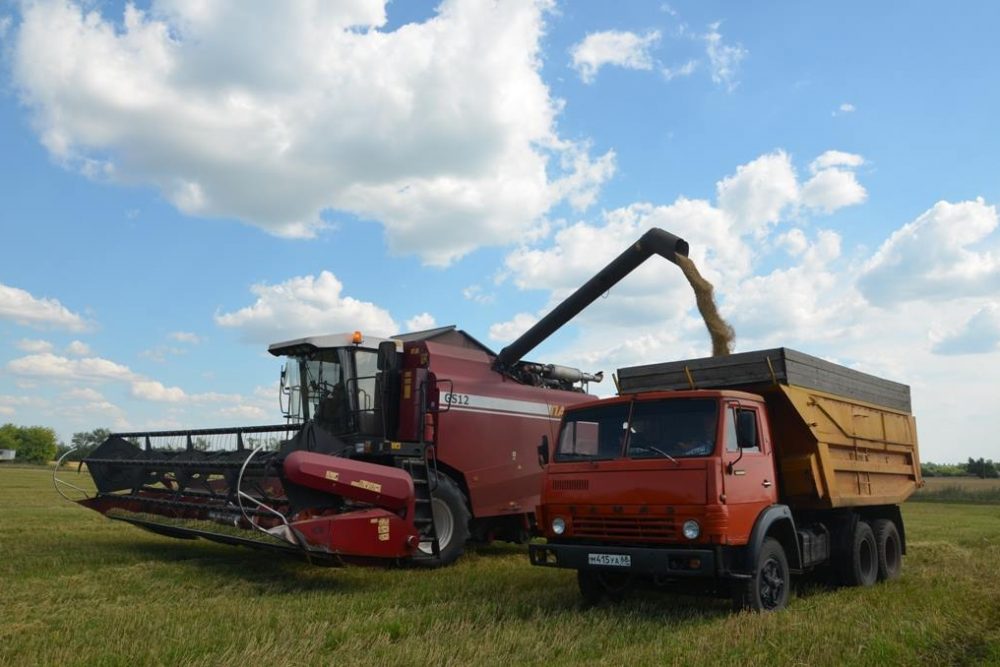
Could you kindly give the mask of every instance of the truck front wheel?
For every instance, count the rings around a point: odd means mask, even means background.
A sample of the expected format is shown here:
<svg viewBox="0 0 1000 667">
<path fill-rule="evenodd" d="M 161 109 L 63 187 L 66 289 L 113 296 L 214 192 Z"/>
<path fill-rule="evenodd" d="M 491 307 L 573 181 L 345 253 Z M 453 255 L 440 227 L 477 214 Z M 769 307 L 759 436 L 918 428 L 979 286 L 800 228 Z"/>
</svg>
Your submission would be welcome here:
<svg viewBox="0 0 1000 667">
<path fill-rule="evenodd" d="M 872 524 L 877 552 L 877 578 L 881 581 L 896 579 L 901 574 L 902 560 L 902 553 L 900 536 L 894 522 L 888 519 L 878 519 Z"/>
<path fill-rule="evenodd" d="M 789 598 L 790 584 L 790 571 L 784 550 L 779 541 L 773 538 L 766 538 L 758 554 L 751 579 L 737 584 L 734 590 L 734 607 L 738 610 L 749 610 L 763 612 L 776 611 L 785 607 Z"/>
<path fill-rule="evenodd" d="M 855 525 L 849 544 L 849 549 L 842 565 L 841 578 L 844 584 L 850 586 L 870 586 L 875 583 L 878 573 L 878 550 L 874 534 L 871 527 L 866 521 L 858 520 Z"/>
<path fill-rule="evenodd" d="M 587 604 L 598 604 L 606 597 L 614 602 L 622 601 L 632 584 L 632 576 L 626 573 L 616 572 L 606 572 L 591 570 L 577 570 L 578 585 L 582 596 Z"/>
</svg>

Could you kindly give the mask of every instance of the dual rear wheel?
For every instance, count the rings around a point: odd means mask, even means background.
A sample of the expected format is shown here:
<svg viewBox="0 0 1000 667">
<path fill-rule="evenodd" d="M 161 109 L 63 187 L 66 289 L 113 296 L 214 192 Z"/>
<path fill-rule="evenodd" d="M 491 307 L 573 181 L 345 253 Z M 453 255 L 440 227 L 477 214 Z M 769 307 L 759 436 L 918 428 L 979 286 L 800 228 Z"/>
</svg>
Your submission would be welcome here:
<svg viewBox="0 0 1000 667">
<path fill-rule="evenodd" d="M 858 519 L 849 538 L 847 556 L 842 562 L 841 583 L 850 586 L 871 586 L 877 581 L 895 580 L 900 575 L 902 566 L 902 547 L 899 532 L 894 522 L 888 519 L 876 519 L 870 522 Z"/>
</svg>

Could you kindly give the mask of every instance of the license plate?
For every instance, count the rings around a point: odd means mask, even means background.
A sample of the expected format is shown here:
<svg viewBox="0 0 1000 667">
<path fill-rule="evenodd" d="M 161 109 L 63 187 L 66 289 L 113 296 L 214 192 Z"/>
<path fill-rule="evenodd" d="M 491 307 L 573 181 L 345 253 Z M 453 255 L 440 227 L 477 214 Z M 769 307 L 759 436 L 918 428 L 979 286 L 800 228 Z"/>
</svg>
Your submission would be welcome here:
<svg viewBox="0 0 1000 667">
<path fill-rule="evenodd" d="M 630 555 L 622 554 L 594 554 L 592 553 L 588 555 L 588 564 L 592 565 L 618 567 L 631 567 L 631 559 Z"/>
</svg>

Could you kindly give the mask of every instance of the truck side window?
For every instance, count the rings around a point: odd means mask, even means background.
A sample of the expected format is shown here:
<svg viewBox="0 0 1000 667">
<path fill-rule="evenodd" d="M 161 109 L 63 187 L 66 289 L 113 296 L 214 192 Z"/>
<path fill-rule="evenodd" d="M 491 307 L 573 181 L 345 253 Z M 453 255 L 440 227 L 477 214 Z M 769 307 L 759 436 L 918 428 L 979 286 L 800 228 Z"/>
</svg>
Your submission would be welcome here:
<svg viewBox="0 0 1000 667">
<path fill-rule="evenodd" d="M 748 409 L 736 409 L 736 421 L 737 435 L 744 431 L 744 438 L 752 439 L 752 447 L 744 443 L 743 450 L 761 452 L 759 432 L 757 425 L 757 415 L 756 411 Z"/>
<path fill-rule="evenodd" d="M 725 438 L 726 451 L 731 452 L 738 452 L 739 450 L 737 434 L 736 429 L 735 408 L 728 408 L 725 412 L 724 438 Z"/>
</svg>

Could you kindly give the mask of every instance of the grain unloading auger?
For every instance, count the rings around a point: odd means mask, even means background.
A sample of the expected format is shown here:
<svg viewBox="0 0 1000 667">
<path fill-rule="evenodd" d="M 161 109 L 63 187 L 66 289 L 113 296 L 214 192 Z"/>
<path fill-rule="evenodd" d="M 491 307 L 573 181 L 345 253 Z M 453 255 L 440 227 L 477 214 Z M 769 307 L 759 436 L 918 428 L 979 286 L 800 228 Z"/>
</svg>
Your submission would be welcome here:
<svg viewBox="0 0 1000 667">
<path fill-rule="evenodd" d="M 304 338 L 272 345 L 269 352 L 289 359 L 280 377 L 286 425 L 113 434 L 84 460 L 98 493 L 77 502 L 101 513 L 171 537 L 196 538 L 304 554 L 312 560 L 386 562 L 409 560 L 440 566 L 459 558 L 468 539 L 524 542 L 535 529 L 535 509 L 540 499 L 541 471 L 537 464 L 537 444 L 543 436 L 555 439 L 564 408 L 593 398 L 586 393 L 588 382 L 600 382 L 603 374 L 523 360 L 523 356 L 655 253 L 673 262 L 687 253 L 687 243 L 661 229 L 651 229 L 525 334 L 497 354 L 461 330 L 447 327 L 380 340 L 355 333 Z M 57 489 L 72 485 L 56 477 Z"/>
</svg>

